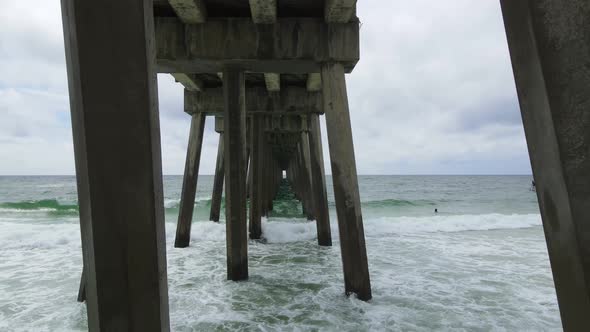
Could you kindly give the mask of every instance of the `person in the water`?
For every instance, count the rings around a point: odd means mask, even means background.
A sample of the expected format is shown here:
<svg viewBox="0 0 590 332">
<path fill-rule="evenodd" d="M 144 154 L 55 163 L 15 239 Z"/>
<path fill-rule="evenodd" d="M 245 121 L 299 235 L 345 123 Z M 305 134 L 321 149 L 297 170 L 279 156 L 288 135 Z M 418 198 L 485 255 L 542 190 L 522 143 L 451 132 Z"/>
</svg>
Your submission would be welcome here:
<svg viewBox="0 0 590 332">
<path fill-rule="evenodd" d="M 436 208 L 435 207 L 434 213 L 438 213 L 438 209 Z"/>
</svg>

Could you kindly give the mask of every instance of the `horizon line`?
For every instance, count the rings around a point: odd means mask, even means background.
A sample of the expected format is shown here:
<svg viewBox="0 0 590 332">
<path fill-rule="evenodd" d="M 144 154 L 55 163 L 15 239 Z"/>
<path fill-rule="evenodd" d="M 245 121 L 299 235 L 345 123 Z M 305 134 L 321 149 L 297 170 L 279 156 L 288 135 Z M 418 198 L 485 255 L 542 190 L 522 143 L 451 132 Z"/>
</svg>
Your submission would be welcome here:
<svg viewBox="0 0 590 332">
<path fill-rule="evenodd" d="M 357 176 L 532 176 L 532 173 L 505 173 L 501 174 L 495 173 L 469 173 L 461 174 L 457 173 L 451 174 L 439 174 L 417 173 L 414 174 L 410 173 L 405 174 L 357 174 Z M 44 176 L 48 177 L 65 176 L 76 176 L 76 174 L 0 174 L 0 177 L 28 177 L 40 177 Z M 185 176 L 182 174 L 162 174 L 162 176 Z M 214 174 L 199 174 L 199 176 L 214 176 Z M 332 174 L 326 174 L 326 176 L 332 176 Z"/>
</svg>

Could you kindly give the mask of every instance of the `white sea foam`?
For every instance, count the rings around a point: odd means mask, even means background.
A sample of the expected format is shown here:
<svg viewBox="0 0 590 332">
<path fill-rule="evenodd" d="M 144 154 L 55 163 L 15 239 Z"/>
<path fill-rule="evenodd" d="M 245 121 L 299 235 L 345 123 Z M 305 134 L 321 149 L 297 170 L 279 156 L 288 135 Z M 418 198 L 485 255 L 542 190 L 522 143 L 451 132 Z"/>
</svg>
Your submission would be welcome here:
<svg viewBox="0 0 590 332">
<path fill-rule="evenodd" d="M 79 225 L 74 223 L 52 224 L 32 224 L 16 222 L 0 222 L 0 250 L 5 249 L 22 249 L 24 254 L 27 250 L 40 248 L 47 249 L 54 248 L 66 245 L 72 246 L 73 250 L 80 247 L 80 232 Z"/>
<path fill-rule="evenodd" d="M 316 238 L 316 226 L 315 221 L 309 221 L 297 219 L 274 219 L 270 222 L 263 216 L 262 223 L 263 238 L 268 243 L 285 243 L 312 240 Z M 191 241 L 225 241 L 226 226 L 225 223 L 217 223 L 208 221 L 193 222 L 191 229 Z M 169 242 L 174 240 L 175 228 L 177 226 L 173 223 L 166 223 L 167 239 Z"/>
<path fill-rule="evenodd" d="M 262 225 L 263 236 L 268 243 L 284 243 L 311 240 L 316 238 L 317 234 L 315 221 L 306 221 L 290 219 L 285 219 L 278 221 L 268 222 L 267 218 L 263 218 Z"/>
<path fill-rule="evenodd" d="M 178 198 L 174 198 L 176 199 L 164 199 L 164 207 L 167 208 L 176 208 L 178 207 L 180 203 L 180 199 Z M 196 203 L 208 201 L 210 200 L 210 197 L 208 196 L 203 196 L 199 197 L 196 197 L 195 200 Z"/>
<path fill-rule="evenodd" d="M 200 221 L 198 222 L 193 222 L 191 229 L 191 241 L 225 241 L 226 227 L 225 223 L 220 223 L 209 221 Z M 173 242 L 175 233 L 176 226 L 175 224 L 167 223 L 167 237 L 169 242 Z"/>
<path fill-rule="evenodd" d="M 164 202 L 164 207 L 166 208 L 170 208 L 177 207 L 180 201 L 180 199 L 165 199 Z"/>
<path fill-rule="evenodd" d="M 541 226 L 541 219 L 539 214 L 513 214 L 509 215 L 499 214 L 483 214 L 481 215 L 439 215 L 427 217 L 383 217 L 374 219 L 370 219 L 365 222 L 365 227 L 366 231 L 374 234 L 433 232 L 450 232 L 477 231 L 527 228 Z"/>
<path fill-rule="evenodd" d="M 0 213 L 6 212 L 11 213 L 36 214 L 34 213 L 45 212 L 54 212 L 59 211 L 58 209 L 54 208 L 40 208 L 30 209 L 10 208 L 6 208 L 0 207 Z M 65 211 L 76 211 L 73 209 L 69 209 L 67 210 L 62 210 Z"/>
<path fill-rule="evenodd" d="M 483 215 L 457 215 L 422 217 L 387 217 L 365 220 L 364 225 L 366 236 L 378 236 L 390 234 L 448 232 L 478 231 L 527 228 L 541 226 L 540 216 L 535 214 L 514 215 L 487 214 Z M 79 225 L 75 222 L 78 218 L 62 218 L 69 223 L 51 224 L 35 224 L 18 222 L 19 218 L 13 218 L 6 216 L 0 219 L 2 231 L 0 233 L 0 248 L 20 246 L 25 247 L 45 247 L 67 243 L 79 243 Z M 274 218 L 270 221 L 263 217 L 262 222 L 263 237 L 269 243 L 286 243 L 312 240 L 316 238 L 316 221 L 307 221 L 302 219 Z M 192 224 L 191 239 L 195 241 L 225 241 L 226 228 L 224 223 L 218 223 L 207 221 L 197 221 Z M 166 223 L 167 241 L 173 243 L 176 227 L 175 223 Z M 337 224 L 334 220 L 331 224 L 333 238 L 338 239 Z"/>
<path fill-rule="evenodd" d="M 335 217 L 332 226 L 334 247 L 320 248 L 315 244 L 316 223 L 300 219 L 264 219 L 262 225 L 266 243 L 249 241 L 250 280 L 243 283 L 227 282 L 225 272 L 225 224 L 203 221 L 193 222 L 190 248 L 173 248 L 176 224 L 171 222 L 166 223 L 169 291 L 171 322 L 173 330 L 337 330 L 342 331 L 427 330 L 558 330 L 560 322 L 542 231 L 516 232 L 508 240 L 504 233 L 492 232 L 483 237 L 480 231 L 537 227 L 540 223 L 539 215 L 478 215 L 381 218 L 364 220 L 374 299 L 367 303 L 343 296 L 342 269 Z M 81 269 L 80 228 L 76 223 L 45 224 L 0 221 L 0 330 L 11 331 L 16 327 L 26 330 L 86 330 L 85 305 L 74 302 Z"/>
</svg>

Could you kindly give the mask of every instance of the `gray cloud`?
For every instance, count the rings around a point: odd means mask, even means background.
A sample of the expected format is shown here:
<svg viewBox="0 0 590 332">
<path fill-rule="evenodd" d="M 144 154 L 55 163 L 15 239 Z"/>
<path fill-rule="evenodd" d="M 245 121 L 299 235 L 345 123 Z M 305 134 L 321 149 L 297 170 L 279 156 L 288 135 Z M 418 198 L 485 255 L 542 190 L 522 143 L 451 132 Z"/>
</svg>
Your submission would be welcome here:
<svg viewBox="0 0 590 332">
<path fill-rule="evenodd" d="M 530 169 L 509 60 L 499 5 L 496 0 L 457 0 L 450 2 L 419 0 L 413 1 L 359 0 L 358 13 L 361 20 L 361 60 L 347 81 L 358 169 L 360 174 L 398 174 L 529 173 Z M 73 174 L 73 158 L 59 1 L 35 1 L 25 2 L 14 1 L 5 4 L 0 14 L 0 136 L 0 174 Z M 165 174 L 181 174 L 184 165 L 190 117 L 183 112 L 182 88 L 168 75 L 159 75 L 159 90 L 163 167 Z M 212 121 L 207 121 L 201 172 L 210 175 L 214 168 L 217 140 Z M 327 172 L 330 172 L 325 127 L 322 122 Z M 16 12 L 26 12 L 28 15 L 12 15 Z"/>
</svg>

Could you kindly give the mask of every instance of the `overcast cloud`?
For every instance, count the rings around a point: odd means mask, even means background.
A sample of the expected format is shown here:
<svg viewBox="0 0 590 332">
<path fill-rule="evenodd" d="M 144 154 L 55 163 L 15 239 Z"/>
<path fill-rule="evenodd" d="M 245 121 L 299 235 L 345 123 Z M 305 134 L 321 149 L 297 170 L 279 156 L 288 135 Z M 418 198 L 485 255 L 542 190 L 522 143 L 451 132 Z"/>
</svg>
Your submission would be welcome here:
<svg viewBox="0 0 590 332">
<path fill-rule="evenodd" d="M 361 20 L 361 61 L 347 79 L 358 171 L 362 174 L 531 174 L 498 0 L 458 0 L 448 1 L 424 0 L 407 1 L 391 0 L 358 0 L 358 14 Z M 0 0 L 0 153 L 0 174 L 74 174 L 74 164 L 59 0 L 42 0 L 20 1 Z M 159 75 L 159 93 L 164 174 L 182 174 L 190 119 L 182 110 L 182 88 L 168 75 Z M 213 173 L 218 135 L 212 131 L 212 121 L 207 122 L 200 173 L 209 174 Z M 327 145 L 325 141 L 326 167 L 330 173 Z"/>
</svg>

